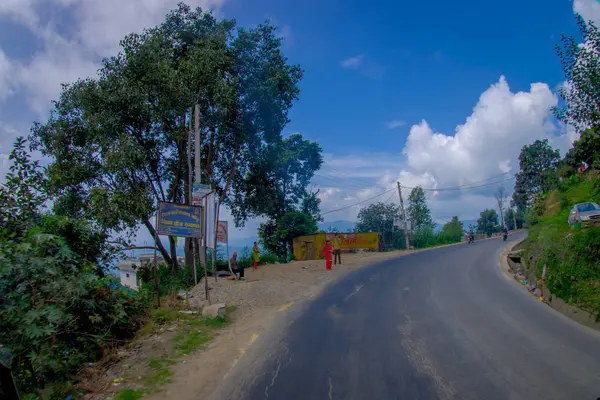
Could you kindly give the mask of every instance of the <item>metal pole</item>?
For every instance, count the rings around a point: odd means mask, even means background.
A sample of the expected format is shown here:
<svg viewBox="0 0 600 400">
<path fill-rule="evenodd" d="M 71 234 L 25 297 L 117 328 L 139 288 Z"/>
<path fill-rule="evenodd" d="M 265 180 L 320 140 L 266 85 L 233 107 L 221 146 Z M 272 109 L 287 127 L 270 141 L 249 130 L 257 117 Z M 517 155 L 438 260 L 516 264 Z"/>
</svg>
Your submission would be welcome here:
<svg viewBox="0 0 600 400">
<path fill-rule="evenodd" d="M 155 289 L 157 300 L 157 307 L 160 308 L 160 297 L 158 279 L 158 267 L 157 250 L 159 237 L 158 236 L 158 229 L 159 209 L 156 213 L 155 223 L 155 227 L 154 238 L 155 242 L 154 249 L 154 273 Z"/>
<path fill-rule="evenodd" d="M 409 250 L 409 244 L 408 231 L 407 226 L 408 228 L 404 206 L 400 183 L 398 180 L 397 185 L 398 191 L 401 208 L 402 216 L 404 223 L 404 233 L 406 249 Z"/>
</svg>

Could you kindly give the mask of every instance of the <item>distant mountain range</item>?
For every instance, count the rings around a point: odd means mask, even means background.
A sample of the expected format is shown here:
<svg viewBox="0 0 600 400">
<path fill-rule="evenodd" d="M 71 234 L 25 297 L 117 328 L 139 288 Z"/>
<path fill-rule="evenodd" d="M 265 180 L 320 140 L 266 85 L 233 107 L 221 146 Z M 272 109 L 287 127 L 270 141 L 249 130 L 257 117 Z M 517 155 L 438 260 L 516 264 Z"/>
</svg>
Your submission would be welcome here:
<svg viewBox="0 0 600 400">
<path fill-rule="evenodd" d="M 334 221 L 322 222 L 318 224 L 319 231 L 327 231 L 325 232 L 337 231 L 342 233 L 346 233 L 353 232 L 356 224 L 352 222 L 339 220 L 338 221 Z"/>
</svg>

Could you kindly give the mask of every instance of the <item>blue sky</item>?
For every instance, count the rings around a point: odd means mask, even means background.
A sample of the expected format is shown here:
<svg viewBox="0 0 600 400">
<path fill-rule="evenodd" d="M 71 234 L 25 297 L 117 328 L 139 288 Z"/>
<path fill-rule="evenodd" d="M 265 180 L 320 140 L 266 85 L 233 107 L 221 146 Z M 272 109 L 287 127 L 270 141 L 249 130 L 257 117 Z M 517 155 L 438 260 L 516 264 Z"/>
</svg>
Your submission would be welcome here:
<svg viewBox="0 0 600 400">
<path fill-rule="evenodd" d="M 478 182 L 503 173 L 509 178 L 518 168 L 517 159 L 519 148 L 539 138 L 548 138 L 564 152 L 575 136 L 569 128 L 555 124 L 548 109 L 558 102 L 555 92 L 564 79 L 554 48 L 561 33 L 577 34 L 573 11 L 581 12 L 585 18 L 600 22 L 600 6 L 596 0 L 507 1 L 496 3 L 467 0 L 460 2 L 434 1 L 421 3 L 385 1 L 369 4 L 352 1 L 296 1 L 190 0 L 187 4 L 207 6 L 221 15 L 236 18 L 242 26 L 251 26 L 269 18 L 281 28 L 286 56 L 305 70 L 300 99 L 290 114 L 292 121 L 284 133 L 299 132 L 323 146 L 326 163 L 313 182 L 320 190 L 323 211 L 346 207 L 343 211 L 326 215 L 326 220 L 354 220 L 360 206 L 350 206 L 390 189 L 399 178 L 406 187 L 421 184 L 427 188 L 441 188 Z M 93 74 L 101 57 L 116 53 L 118 41 L 125 33 L 158 23 L 177 0 L 5 0 L 0 3 L 0 176 L 7 166 L 6 155 L 16 134 L 26 134 L 33 120 L 46 118 L 50 100 L 57 97 L 61 83 Z M 465 219 L 475 218 L 483 208 L 493 206 L 496 184 L 487 187 L 447 193 L 431 192 L 430 203 L 433 212 L 441 221 L 456 214 Z M 250 221 L 245 229 L 232 234 L 239 237 L 254 236 L 257 221 Z M 512 191 L 512 182 L 498 179 L 498 184 Z M 372 201 L 397 201 L 396 197 L 385 195 Z"/>
</svg>

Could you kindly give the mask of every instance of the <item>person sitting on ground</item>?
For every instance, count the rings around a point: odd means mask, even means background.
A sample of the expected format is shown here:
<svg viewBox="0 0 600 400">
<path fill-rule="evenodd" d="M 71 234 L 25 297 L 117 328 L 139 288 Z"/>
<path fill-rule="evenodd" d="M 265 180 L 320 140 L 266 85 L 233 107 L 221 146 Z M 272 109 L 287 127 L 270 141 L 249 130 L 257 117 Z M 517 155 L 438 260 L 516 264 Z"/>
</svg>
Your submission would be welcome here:
<svg viewBox="0 0 600 400">
<path fill-rule="evenodd" d="M 237 256 L 237 252 L 234 252 L 230 262 L 231 267 L 237 278 L 237 279 L 241 280 L 245 280 L 244 273 L 244 268 L 238 264 Z"/>
</svg>

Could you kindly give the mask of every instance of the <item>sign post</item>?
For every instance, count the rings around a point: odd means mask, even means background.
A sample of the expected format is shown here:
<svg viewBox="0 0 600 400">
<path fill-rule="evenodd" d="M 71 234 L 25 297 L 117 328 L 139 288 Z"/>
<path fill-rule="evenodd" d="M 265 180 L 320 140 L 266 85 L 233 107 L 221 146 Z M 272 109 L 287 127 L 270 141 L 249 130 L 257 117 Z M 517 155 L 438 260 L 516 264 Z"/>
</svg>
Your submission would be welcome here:
<svg viewBox="0 0 600 400">
<path fill-rule="evenodd" d="M 203 216 L 203 208 L 199 206 L 178 204 L 165 202 L 159 202 L 159 209 L 157 215 L 157 219 L 155 233 L 157 239 L 159 234 L 162 235 L 187 237 L 194 238 L 202 237 Z M 196 266 L 194 263 L 194 276 L 195 282 L 197 285 L 197 277 Z M 157 272 L 156 249 L 155 250 L 155 273 Z M 158 283 L 156 280 L 156 286 L 158 290 Z"/>
</svg>

